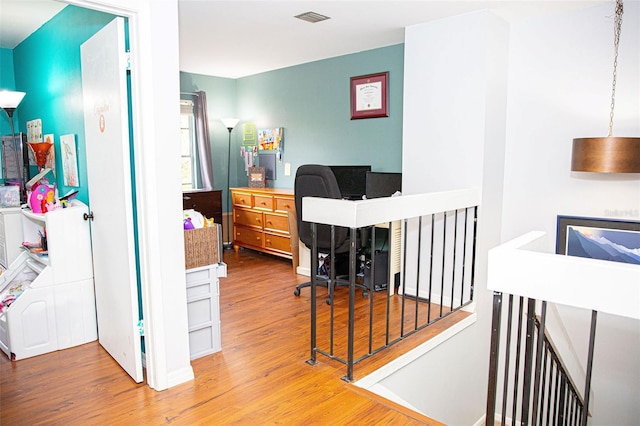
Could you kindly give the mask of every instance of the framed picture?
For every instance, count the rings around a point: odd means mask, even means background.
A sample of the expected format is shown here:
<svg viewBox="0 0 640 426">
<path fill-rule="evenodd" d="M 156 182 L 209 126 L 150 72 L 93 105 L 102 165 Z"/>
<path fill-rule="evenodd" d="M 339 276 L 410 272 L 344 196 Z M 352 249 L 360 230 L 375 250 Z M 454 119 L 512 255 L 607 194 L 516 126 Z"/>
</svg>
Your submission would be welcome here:
<svg viewBox="0 0 640 426">
<path fill-rule="evenodd" d="M 351 77 L 351 119 L 357 119 L 383 117 L 388 117 L 388 71 L 383 73 L 373 74 L 355 77 Z"/>
<path fill-rule="evenodd" d="M 250 167 L 248 173 L 248 186 L 251 188 L 264 188 L 266 179 L 265 176 L 265 167 Z"/>
<path fill-rule="evenodd" d="M 640 265 L 640 221 L 628 221 L 609 219 L 590 218 L 566 216 L 558 216 L 557 225 L 556 253 L 574 256 Z"/>
</svg>

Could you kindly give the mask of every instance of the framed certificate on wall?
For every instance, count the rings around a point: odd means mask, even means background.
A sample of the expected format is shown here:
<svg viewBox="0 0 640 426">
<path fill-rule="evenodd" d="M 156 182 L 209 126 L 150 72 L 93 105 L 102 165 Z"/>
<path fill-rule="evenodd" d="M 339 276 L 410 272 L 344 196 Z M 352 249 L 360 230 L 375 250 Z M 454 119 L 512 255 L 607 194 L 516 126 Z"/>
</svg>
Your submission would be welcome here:
<svg viewBox="0 0 640 426">
<path fill-rule="evenodd" d="M 382 73 L 372 74 L 355 77 L 351 77 L 351 119 L 373 118 L 382 117 L 388 117 L 388 71 Z"/>
</svg>

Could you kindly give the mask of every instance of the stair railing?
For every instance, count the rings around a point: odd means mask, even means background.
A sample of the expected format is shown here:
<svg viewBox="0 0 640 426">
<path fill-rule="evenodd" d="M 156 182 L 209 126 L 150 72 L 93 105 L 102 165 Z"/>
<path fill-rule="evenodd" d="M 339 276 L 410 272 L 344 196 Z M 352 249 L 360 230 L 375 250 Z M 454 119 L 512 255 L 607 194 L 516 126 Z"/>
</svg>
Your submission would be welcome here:
<svg viewBox="0 0 640 426">
<path fill-rule="evenodd" d="M 381 351 L 472 303 L 473 299 L 478 209 L 480 194 L 477 189 L 461 190 L 354 201 L 304 197 L 302 207 L 302 220 L 312 223 L 313 240 L 311 249 L 310 352 L 309 364 L 315 364 L 318 353 L 347 365 L 346 381 L 353 381 L 353 365 Z M 392 275 L 391 255 L 386 259 L 388 263 L 384 280 L 376 276 L 376 257 L 373 253 L 366 263 L 368 270 L 362 275 L 362 260 L 358 255 L 356 236 L 363 229 L 369 229 L 375 242 L 376 225 L 387 224 L 389 229 L 400 226 L 402 238 L 400 244 L 400 272 L 397 279 Z M 347 276 L 335 277 L 335 264 L 330 266 L 330 277 L 320 277 L 318 273 L 319 259 L 315 237 L 317 224 L 346 227 L 350 229 L 349 271 Z M 318 283 L 328 279 L 330 284 L 347 285 L 349 290 L 348 297 L 336 291 L 329 291 L 328 305 L 318 301 L 317 292 Z M 363 278 L 367 288 L 366 298 L 356 297 L 356 288 L 362 286 Z M 374 286 L 378 282 L 387 284 L 383 291 L 376 292 Z"/>
<path fill-rule="evenodd" d="M 485 423 L 533 425 L 541 424 L 586 425 L 588 418 L 597 313 L 602 312 L 640 320 L 640 308 L 636 302 L 640 296 L 640 266 L 627 264 L 545 253 L 541 250 L 543 232 L 531 232 L 489 251 L 488 288 L 494 292 L 488 388 Z M 569 373 L 546 330 L 547 302 L 592 310 L 589 334 L 589 341 L 583 388 Z M 615 282 L 616 292 L 603 291 L 603 287 Z M 506 296 L 509 302 L 503 305 Z M 620 299 L 620 293 L 627 296 Z"/>
</svg>

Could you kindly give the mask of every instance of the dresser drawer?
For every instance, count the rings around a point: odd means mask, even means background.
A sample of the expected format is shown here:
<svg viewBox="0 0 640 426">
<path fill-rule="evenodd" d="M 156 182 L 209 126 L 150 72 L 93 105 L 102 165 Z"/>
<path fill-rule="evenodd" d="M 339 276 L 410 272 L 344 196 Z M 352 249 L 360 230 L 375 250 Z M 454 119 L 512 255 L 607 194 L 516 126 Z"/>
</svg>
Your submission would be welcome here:
<svg viewBox="0 0 640 426">
<path fill-rule="evenodd" d="M 275 210 L 279 212 L 285 212 L 294 211 L 295 209 L 295 202 L 293 198 L 283 198 L 275 197 Z"/>
<path fill-rule="evenodd" d="M 273 197 L 269 196 L 255 195 L 253 196 L 254 204 L 253 202 L 253 207 L 257 209 L 272 211 L 273 209 Z"/>
<path fill-rule="evenodd" d="M 240 209 L 236 209 L 234 219 L 234 221 L 236 224 L 248 226 L 254 226 L 262 229 L 263 224 L 261 212 L 257 212 Z"/>
<path fill-rule="evenodd" d="M 287 189 L 242 187 L 231 189 L 233 204 L 233 216 L 234 228 L 231 234 L 235 251 L 242 247 L 281 257 L 291 259 L 292 257 L 289 226 L 289 212 L 295 211 L 295 203 L 293 190 Z"/>
<path fill-rule="evenodd" d="M 232 201 L 233 204 L 237 206 L 245 207 L 250 208 L 252 207 L 252 195 L 248 193 L 237 193 L 235 192 L 231 195 L 233 196 Z"/>
<path fill-rule="evenodd" d="M 265 237 L 264 248 L 269 249 L 276 250 L 284 252 L 291 252 L 290 239 L 289 237 L 265 233 L 264 239 Z"/>
<path fill-rule="evenodd" d="M 264 229 L 267 230 L 278 231 L 288 233 L 288 217 L 284 216 L 275 215 L 275 214 L 264 213 Z"/>
<path fill-rule="evenodd" d="M 242 227 L 238 226 L 235 231 L 235 240 L 238 242 L 254 246 L 261 247 L 264 245 L 262 243 L 263 239 L 263 233 L 260 231 Z"/>
</svg>

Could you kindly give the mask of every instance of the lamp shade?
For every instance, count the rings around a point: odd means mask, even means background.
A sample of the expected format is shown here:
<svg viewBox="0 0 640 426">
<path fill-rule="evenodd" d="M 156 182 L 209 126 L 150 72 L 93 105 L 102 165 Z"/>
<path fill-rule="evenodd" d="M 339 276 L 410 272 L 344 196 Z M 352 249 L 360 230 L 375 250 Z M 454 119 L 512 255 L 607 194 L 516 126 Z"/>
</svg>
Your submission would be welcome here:
<svg viewBox="0 0 640 426">
<path fill-rule="evenodd" d="M 231 130 L 238 124 L 239 120 L 240 119 L 234 118 L 223 118 L 221 120 L 226 128 L 230 130 Z"/>
<path fill-rule="evenodd" d="M 0 92 L 0 108 L 7 109 L 11 108 L 14 109 L 19 105 L 26 93 L 24 92 L 10 91 L 4 90 Z"/>
<path fill-rule="evenodd" d="M 571 171 L 611 173 L 640 173 L 640 138 L 636 137 L 613 137 L 608 137 L 577 138 L 573 140 L 571 167 Z"/>
</svg>

